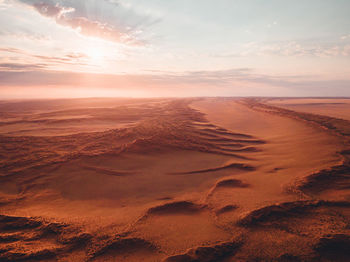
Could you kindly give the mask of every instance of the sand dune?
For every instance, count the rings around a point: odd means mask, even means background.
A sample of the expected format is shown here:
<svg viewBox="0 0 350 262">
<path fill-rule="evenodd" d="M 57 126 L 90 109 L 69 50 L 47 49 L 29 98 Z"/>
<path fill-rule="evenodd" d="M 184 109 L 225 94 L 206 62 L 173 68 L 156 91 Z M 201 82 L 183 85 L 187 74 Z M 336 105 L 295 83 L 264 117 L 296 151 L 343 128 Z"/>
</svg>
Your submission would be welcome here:
<svg viewBox="0 0 350 262">
<path fill-rule="evenodd" d="M 98 258 L 106 259 L 108 260 L 113 259 L 116 255 L 126 253 L 136 253 L 140 252 L 142 256 L 147 256 L 147 253 L 157 252 L 158 249 L 151 243 L 143 239 L 135 238 L 117 238 L 117 239 L 109 241 L 101 247 L 100 247 L 95 251 L 90 254 L 90 259 L 94 260 Z"/>
<path fill-rule="evenodd" d="M 302 191 L 306 193 L 313 194 L 319 194 L 327 190 L 332 189 L 343 190 L 350 189 L 350 167 L 347 165 L 338 165 L 340 166 L 335 166 L 329 169 L 319 171 L 319 172 L 310 175 L 306 177 L 298 183 L 297 188 Z"/>
<path fill-rule="evenodd" d="M 209 247 L 198 247 L 194 249 L 191 249 L 184 254 L 180 255 L 172 256 L 167 258 L 162 262 L 174 262 L 197 261 L 201 261 L 205 262 L 216 261 L 221 261 L 227 257 L 232 256 L 240 246 L 242 244 L 238 241 L 236 242 L 230 242 L 224 243 Z"/>
<path fill-rule="evenodd" d="M 202 173 L 213 172 L 230 169 L 238 169 L 250 171 L 254 170 L 254 167 L 245 164 L 237 163 L 234 163 L 230 164 L 218 167 L 206 169 L 190 171 L 177 173 L 169 173 L 172 175 L 177 175 L 194 174 L 198 174 Z"/>
<path fill-rule="evenodd" d="M 248 187 L 249 185 L 245 183 L 240 180 L 234 179 L 226 179 L 224 180 L 218 181 L 216 185 L 215 184 L 215 188 L 226 187 Z"/>
<path fill-rule="evenodd" d="M 0 243 L 8 245 L 7 247 L 1 250 L 0 257 L 1 261 L 40 261 L 55 260 L 59 255 L 78 251 L 86 247 L 92 239 L 91 235 L 80 231 L 78 228 L 72 228 L 65 224 L 47 222 L 39 219 L 20 217 L 6 216 L 2 215 L 0 218 L 0 226 L 1 230 L 0 239 Z"/>
<path fill-rule="evenodd" d="M 194 213 L 198 212 L 202 209 L 206 207 L 205 206 L 193 203 L 189 201 L 180 201 L 176 202 L 168 203 L 162 205 L 150 208 L 146 213 L 146 216 L 153 215 L 171 214 L 184 213 Z"/>
<path fill-rule="evenodd" d="M 268 99 L 264 102 L 284 108 L 289 109 L 300 112 L 305 112 L 328 116 L 341 119 L 350 120 L 350 99 L 346 98 L 340 98 L 336 99 L 326 98 L 311 99 L 305 98 L 294 99 L 288 98 L 290 99 Z"/>
<path fill-rule="evenodd" d="M 218 209 L 218 210 L 215 211 L 215 214 L 218 215 L 228 212 L 236 210 L 239 207 L 235 205 L 227 205 L 223 207 Z"/>
<path fill-rule="evenodd" d="M 321 201 L 299 201 L 284 203 L 276 205 L 270 206 L 255 210 L 243 218 L 238 222 L 240 225 L 247 226 L 262 226 L 273 225 L 275 222 L 278 226 L 282 221 L 282 219 L 293 219 L 294 216 L 301 216 L 310 213 L 315 209 L 325 207 L 341 207 L 350 208 L 350 202 L 346 202 L 344 201 L 340 202 L 336 202 L 320 200 Z"/>
<path fill-rule="evenodd" d="M 236 261 L 346 261 L 349 255 L 350 188 L 349 183 L 350 122 L 335 111 L 347 106 L 347 101 L 329 99 L 325 101 L 254 98 L 191 98 L 185 99 L 99 99 L 0 102 L 0 261 Z M 325 105 L 334 109 L 329 115 L 320 109 Z"/>
<path fill-rule="evenodd" d="M 99 173 L 112 176 L 125 176 L 130 175 L 133 173 L 123 171 L 119 171 L 108 169 L 98 167 L 82 165 L 80 166 L 84 169 L 96 171 L 98 173 Z"/>
</svg>

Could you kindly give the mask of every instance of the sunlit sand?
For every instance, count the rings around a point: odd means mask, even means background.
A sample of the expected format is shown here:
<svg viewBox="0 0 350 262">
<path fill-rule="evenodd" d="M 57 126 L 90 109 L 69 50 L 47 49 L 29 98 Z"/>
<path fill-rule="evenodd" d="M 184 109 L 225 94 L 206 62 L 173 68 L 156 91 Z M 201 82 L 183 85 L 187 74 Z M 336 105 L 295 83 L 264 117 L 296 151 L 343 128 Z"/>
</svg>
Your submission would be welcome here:
<svg viewBox="0 0 350 262">
<path fill-rule="evenodd" d="M 95 99 L 1 102 L 1 145 L 0 258 L 5 261 L 20 260 L 71 261 L 256 261 L 300 261 L 324 258 L 332 259 L 335 247 L 337 257 L 345 260 L 349 252 L 341 247 L 348 244 L 350 211 L 348 174 L 349 136 L 350 122 L 340 114 L 348 109 L 348 101 L 301 99 L 188 98 L 184 99 Z M 335 106 L 327 117 L 316 114 L 325 102 Z"/>
</svg>

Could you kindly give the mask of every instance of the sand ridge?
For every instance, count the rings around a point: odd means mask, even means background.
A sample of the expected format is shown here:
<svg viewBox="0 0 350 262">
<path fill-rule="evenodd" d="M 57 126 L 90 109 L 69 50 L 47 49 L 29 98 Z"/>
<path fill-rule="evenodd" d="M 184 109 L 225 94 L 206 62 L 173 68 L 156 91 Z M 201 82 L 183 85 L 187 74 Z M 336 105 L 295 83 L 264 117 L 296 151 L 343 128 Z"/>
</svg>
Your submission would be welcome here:
<svg viewBox="0 0 350 262">
<path fill-rule="evenodd" d="M 321 259 L 343 259 L 347 256 L 350 210 L 348 187 L 348 131 L 350 127 L 347 120 L 290 110 L 266 103 L 266 99 L 206 98 L 196 99 L 107 100 L 104 108 L 103 100 L 67 102 L 58 101 L 52 105 L 33 103 L 22 106 L 29 108 L 27 115 L 22 115 L 9 104 L 0 104 L 5 117 L 0 125 L 6 126 L 13 125 L 15 133 L 7 132 L 0 135 L 0 153 L 3 157 L 0 163 L 1 216 L 0 221 L 0 258 L 6 261 L 41 260 L 46 261 L 271 261 L 313 261 Z M 36 126 L 32 131 L 58 124 L 65 128 L 82 124 L 83 128 L 75 133 L 28 133 L 28 121 Z M 87 130 L 83 124 L 86 118 L 93 119 L 95 127 Z M 339 246 L 337 255 L 331 252 L 334 245 Z M 300 245 L 306 246 L 302 251 Z"/>
</svg>

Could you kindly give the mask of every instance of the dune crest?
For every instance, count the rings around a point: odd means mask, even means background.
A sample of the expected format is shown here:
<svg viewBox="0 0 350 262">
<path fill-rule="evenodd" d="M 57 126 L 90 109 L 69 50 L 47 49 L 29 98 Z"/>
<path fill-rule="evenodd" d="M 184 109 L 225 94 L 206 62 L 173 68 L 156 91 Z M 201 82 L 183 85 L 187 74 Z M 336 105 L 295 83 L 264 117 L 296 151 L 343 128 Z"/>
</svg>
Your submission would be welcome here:
<svg viewBox="0 0 350 262">
<path fill-rule="evenodd" d="M 67 105 L 61 101 L 5 104 L 1 107 L 0 136 L 0 261 L 9 261 L 254 261 L 345 261 L 348 256 L 350 207 L 349 188 L 350 122 L 346 119 L 316 113 L 325 103 L 309 101 L 293 102 L 293 111 L 285 99 L 280 107 L 274 98 L 192 98 L 188 99 L 122 99 L 98 100 L 70 101 Z M 347 104 L 336 104 L 337 109 Z"/>
</svg>

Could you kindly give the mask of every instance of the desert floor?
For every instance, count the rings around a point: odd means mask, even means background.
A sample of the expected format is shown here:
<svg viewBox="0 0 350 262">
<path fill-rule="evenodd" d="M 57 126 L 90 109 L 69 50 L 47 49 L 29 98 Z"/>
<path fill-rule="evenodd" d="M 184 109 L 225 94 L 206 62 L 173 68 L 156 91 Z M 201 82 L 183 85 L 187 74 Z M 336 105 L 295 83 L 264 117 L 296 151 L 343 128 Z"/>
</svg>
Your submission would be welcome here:
<svg viewBox="0 0 350 262">
<path fill-rule="evenodd" d="M 349 261 L 350 253 L 350 99 L 270 98 L 201 98 L 165 99 L 94 99 L 7 101 L 0 101 L 0 261 L 165 261 L 169 262 L 250 261 Z"/>
</svg>

